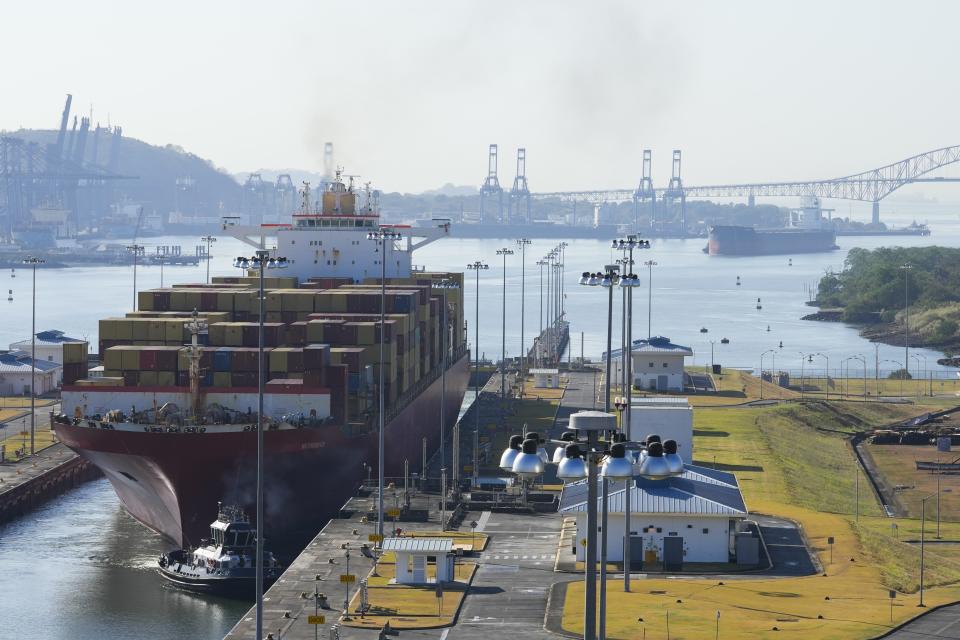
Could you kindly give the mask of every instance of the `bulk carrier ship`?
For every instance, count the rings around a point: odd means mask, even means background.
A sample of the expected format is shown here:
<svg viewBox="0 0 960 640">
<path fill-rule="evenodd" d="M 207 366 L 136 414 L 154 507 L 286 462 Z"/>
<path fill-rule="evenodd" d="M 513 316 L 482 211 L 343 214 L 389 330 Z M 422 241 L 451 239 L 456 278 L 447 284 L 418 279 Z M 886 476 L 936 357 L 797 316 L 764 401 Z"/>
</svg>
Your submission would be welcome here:
<svg viewBox="0 0 960 640">
<path fill-rule="evenodd" d="M 425 228 L 389 227 L 400 235 L 381 246 L 367 235 L 381 228 L 377 193 L 343 184 L 339 174 L 314 203 L 306 184 L 301 207 L 289 224 L 242 227 L 226 221 L 222 230 L 259 250 L 275 237 L 271 256 L 287 258 L 289 267 L 281 278 L 265 272 L 264 412 L 266 536 L 276 541 L 313 535 L 376 466 L 379 347 L 381 332 L 385 343 L 386 476 L 401 476 L 405 460 L 420 462 L 424 442 L 432 450 L 457 417 L 469 379 L 462 292 L 463 274 L 415 271 L 411 263 L 412 251 L 449 234 L 448 225 Z M 63 413 L 54 418 L 59 440 L 103 470 L 129 514 L 180 546 L 198 545 L 220 500 L 250 508 L 255 502 L 255 461 L 257 434 L 258 272 L 250 271 L 241 276 L 214 278 L 211 284 L 190 284 L 138 292 L 138 312 L 100 321 L 100 352 L 104 369 L 103 378 L 74 380 L 62 390 Z M 385 322 L 381 323 L 381 268 L 386 272 Z"/>
</svg>

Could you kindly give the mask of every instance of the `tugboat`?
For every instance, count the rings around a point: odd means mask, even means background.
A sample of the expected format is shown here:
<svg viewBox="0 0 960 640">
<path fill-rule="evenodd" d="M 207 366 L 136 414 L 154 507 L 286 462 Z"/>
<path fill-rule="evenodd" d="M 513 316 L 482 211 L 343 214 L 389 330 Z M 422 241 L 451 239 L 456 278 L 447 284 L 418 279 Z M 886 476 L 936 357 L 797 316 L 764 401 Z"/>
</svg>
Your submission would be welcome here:
<svg viewBox="0 0 960 640">
<path fill-rule="evenodd" d="M 256 576 L 255 563 L 256 531 L 243 511 L 239 507 L 219 505 L 217 518 L 210 526 L 211 538 L 201 540 L 201 545 L 194 549 L 179 549 L 162 554 L 158 560 L 158 571 L 163 578 L 182 588 L 197 592 L 233 596 L 249 596 L 254 594 Z M 264 582 L 266 588 L 279 577 L 283 569 L 271 553 L 264 551 Z"/>
</svg>

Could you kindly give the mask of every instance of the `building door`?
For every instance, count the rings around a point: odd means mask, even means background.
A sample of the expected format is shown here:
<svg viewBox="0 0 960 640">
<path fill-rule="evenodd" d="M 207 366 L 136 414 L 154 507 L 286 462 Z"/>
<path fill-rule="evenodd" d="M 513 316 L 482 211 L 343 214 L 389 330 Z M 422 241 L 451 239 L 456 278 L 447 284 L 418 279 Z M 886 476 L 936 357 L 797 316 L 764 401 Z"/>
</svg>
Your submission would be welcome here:
<svg viewBox="0 0 960 640">
<path fill-rule="evenodd" d="M 667 391 L 669 388 L 668 375 L 659 375 L 657 379 L 657 391 Z"/>
<path fill-rule="evenodd" d="M 643 545 L 643 540 L 642 536 L 634 535 L 630 535 L 630 555 L 631 565 L 630 570 L 643 570 L 643 556 L 644 552 Z"/>
<path fill-rule="evenodd" d="M 682 569 L 683 559 L 683 537 L 669 536 L 663 538 L 663 549 L 664 551 L 663 564 L 664 571 L 678 571 Z"/>
</svg>

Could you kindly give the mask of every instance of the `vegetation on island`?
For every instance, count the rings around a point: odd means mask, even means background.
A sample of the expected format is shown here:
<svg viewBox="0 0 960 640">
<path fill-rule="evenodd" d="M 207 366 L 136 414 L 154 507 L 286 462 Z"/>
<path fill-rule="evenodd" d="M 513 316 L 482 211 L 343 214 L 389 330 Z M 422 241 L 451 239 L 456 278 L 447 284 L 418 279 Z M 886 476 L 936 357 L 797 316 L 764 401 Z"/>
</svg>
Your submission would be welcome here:
<svg viewBox="0 0 960 640">
<path fill-rule="evenodd" d="M 822 309 L 839 309 L 839 318 L 845 322 L 887 325 L 877 330 L 867 330 L 868 336 L 884 342 L 902 344 L 905 333 L 905 320 L 909 319 L 908 326 L 911 345 L 941 348 L 948 353 L 958 351 L 960 346 L 960 249 L 932 246 L 928 247 L 898 247 L 869 250 L 854 248 L 849 253 L 842 271 L 824 275 L 819 282 L 816 303 Z"/>
</svg>

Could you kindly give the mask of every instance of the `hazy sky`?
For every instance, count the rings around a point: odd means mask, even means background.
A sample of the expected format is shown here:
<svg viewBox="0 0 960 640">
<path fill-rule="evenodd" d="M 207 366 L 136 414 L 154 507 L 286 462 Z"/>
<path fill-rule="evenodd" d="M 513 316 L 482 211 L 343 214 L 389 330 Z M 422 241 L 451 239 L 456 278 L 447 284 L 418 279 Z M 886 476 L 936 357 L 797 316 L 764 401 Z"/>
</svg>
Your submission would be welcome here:
<svg viewBox="0 0 960 640">
<path fill-rule="evenodd" d="M 669 177 L 671 149 L 684 149 L 684 180 L 689 184 L 828 177 L 864 170 L 926 150 L 958 143 L 955 124 L 960 91 L 954 68 L 960 48 L 956 33 L 960 4 L 948 2 L 556 2 L 416 2 L 128 2 L 97 0 L 54 2 L 35 0 L 7 3 L 0 52 L 5 61 L 0 94 L 0 128 L 56 127 L 65 93 L 74 93 L 74 105 L 105 124 L 107 115 L 129 135 L 154 144 L 176 143 L 231 171 L 288 167 L 319 170 L 324 140 L 334 141 L 338 162 L 387 190 L 419 191 L 446 183 L 479 184 L 485 176 L 487 144 L 499 143 L 501 184 L 512 184 L 517 146 L 527 147 L 529 183 L 533 191 L 635 186 L 644 146 L 654 149 L 654 183 L 663 186 Z"/>
</svg>

